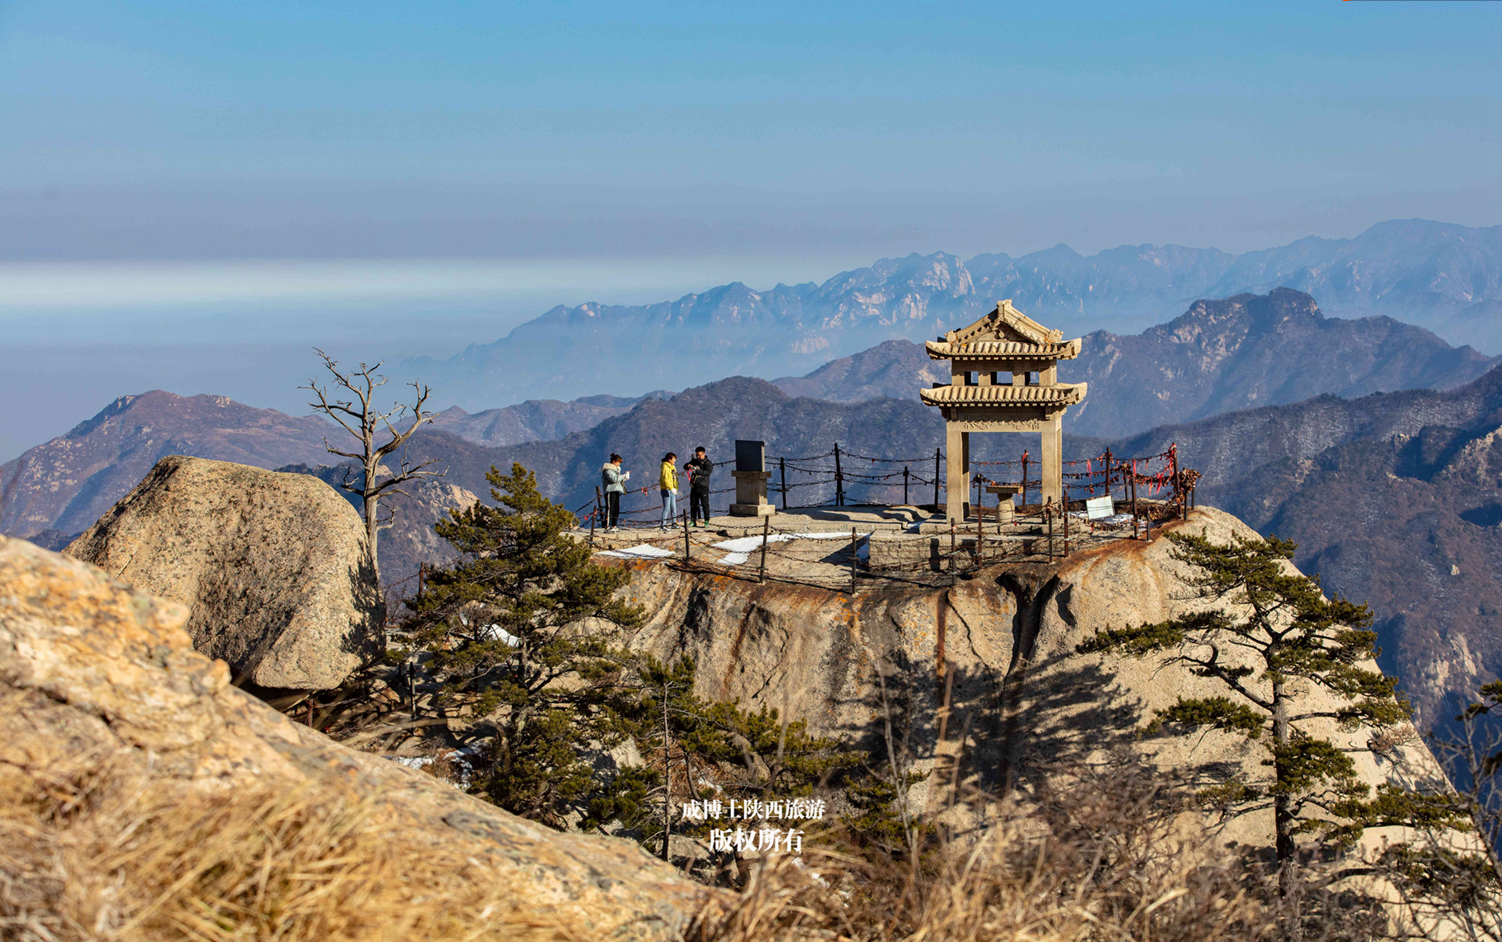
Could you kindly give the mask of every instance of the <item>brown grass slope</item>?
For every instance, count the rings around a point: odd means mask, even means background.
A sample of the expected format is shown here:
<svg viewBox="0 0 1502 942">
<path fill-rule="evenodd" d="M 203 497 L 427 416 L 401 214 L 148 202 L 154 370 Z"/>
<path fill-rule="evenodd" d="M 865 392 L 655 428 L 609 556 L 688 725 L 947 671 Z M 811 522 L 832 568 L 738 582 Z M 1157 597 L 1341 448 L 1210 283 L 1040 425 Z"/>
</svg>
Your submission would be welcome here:
<svg viewBox="0 0 1502 942">
<path fill-rule="evenodd" d="M 229 684 L 227 666 L 195 652 L 185 631 L 186 608 L 131 591 L 91 567 L 17 540 L 0 539 L 0 936 L 30 940 L 293 939 L 503 939 L 525 937 L 660 939 L 674 936 L 712 892 L 687 882 L 628 842 L 553 833 L 476 800 L 437 780 L 339 744 L 282 716 Z"/>
</svg>

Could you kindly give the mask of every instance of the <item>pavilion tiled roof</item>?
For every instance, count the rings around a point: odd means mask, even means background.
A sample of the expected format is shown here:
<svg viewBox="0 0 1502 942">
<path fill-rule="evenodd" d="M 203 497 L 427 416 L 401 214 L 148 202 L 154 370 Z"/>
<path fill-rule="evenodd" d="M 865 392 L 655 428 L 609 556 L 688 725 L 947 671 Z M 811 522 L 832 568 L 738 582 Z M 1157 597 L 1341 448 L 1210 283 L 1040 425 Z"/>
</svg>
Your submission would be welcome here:
<svg viewBox="0 0 1502 942">
<path fill-rule="evenodd" d="M 987 340 L 967 342 L 926 341 L 926 349 L 931 359 L 999 360 L 1034 359 L 1048 360 L 1073 359 L 1079 355 L 1082 343 L 1081 337 L 1066 342 L 1037 344 L 1020 342 Z"/>
<path fill-rule="evenodd" d="M 1068 406 L 1082 401 L 1087 391 L 1087 383 L 1019 386 L 997 384 L 989 385 L 942 385 L 920 391 L 921 400 L 928 405 L 939 406 L 966 405 L 970 406 L 1009 405 Z"/>
</svg>

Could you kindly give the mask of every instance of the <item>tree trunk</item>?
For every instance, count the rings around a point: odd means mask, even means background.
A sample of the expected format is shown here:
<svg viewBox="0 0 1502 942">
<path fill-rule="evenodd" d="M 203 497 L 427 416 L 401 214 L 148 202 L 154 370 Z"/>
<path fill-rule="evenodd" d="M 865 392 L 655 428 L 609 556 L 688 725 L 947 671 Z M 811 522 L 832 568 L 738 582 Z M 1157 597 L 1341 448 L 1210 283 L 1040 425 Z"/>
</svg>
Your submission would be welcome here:
<svg viewBox="0 0 1502 942">
<path fill-rule="evenodd" d="M 670 741 L 668 701 L 668 686 L 665 682 L 663 690 L 664 765 L 664 827 L 662 849 L 662 858 L 665 862 L 670 860 L 671 812 L 671 788 Z"/>
<path fill-rule="evenodd" d="M 372 566 L 379 577 L 379 570 L 377 554 L 378 529 L 377 516 L 377 509 L 378 497 L 372 497 L 365 501 L 366 518 L 365 522 L 367 533 L 369 550 Z"/>
<path fill-rule="evenodd" d="M 1290 916 L 1289 938 L 1295 942 L 1302 939 L 1301 915 L 1296 900 L 1298 890 L 1297 859 L 1294 831 L 1297 824 L 1292 796 L 1280 790 L 1274 800 L 1276 856 L 1279 866 L 1279 884 L 1280 894 L 1286 903 L 1292 904 Z M 1273 730 L 1276 747 L 1286 747 L 1291 740 L 1292 728 L 1289 713 L 1289 699 L 1285 687 L 1286 681 L 1276 674 L 1272 684 L 1273 704 Z M 1275 782 L 1278 787 L 1284 785 L 1275 760 Z"/>
<path fill-rule="evenodd" d="M 377 550 L 379 529 L 378 522 L 378 510 L 379 494 L 374 491 L 378 468 L 367 465 L 365 469 L 363 508 L 372 567 L 379 580 L 379 570 Z"/>
</svg>

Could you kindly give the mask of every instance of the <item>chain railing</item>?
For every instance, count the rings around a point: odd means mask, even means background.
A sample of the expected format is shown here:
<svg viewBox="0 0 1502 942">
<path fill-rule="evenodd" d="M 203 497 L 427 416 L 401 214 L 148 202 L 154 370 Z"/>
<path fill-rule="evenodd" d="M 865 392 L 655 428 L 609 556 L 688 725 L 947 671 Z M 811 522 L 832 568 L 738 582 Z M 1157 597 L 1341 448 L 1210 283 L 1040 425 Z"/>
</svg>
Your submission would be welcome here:
<svg viewBox="0 0 1502 942">
<path fill-rule="evenodd" d="M 1144 457 L 1121 458 L 1106 450 L 1100 456 L 1064 462 L 1064 501 L 1028 502 L 1028 494 L 1041 495 L 1041 480 L 1029 474 L 1039 463 L 1026 452 L 1017 460 L 971 461 L 975 490 L 970 508 L 976 522 L 924 529 L 929 552 L 919 564 L 871 564 L 868 543 L 873 532 L 895 532 L 890 524 L 861 532 L 857 522 L 845 546 L 815 561 L 794 551 L 798 541 L 848 539 L 843 533 L 815 533 L 776 525 L 764 517 L 759 529 L 748 518 L 745 536 L 728 540 L 722 535 L 688 527 L 688 511 L 680 512 L 668 529 L 652 534 L 660 525 L 661 504 L 621 509 L 621 514 L 639 547 L 650 547 L 655 554 L 641 557 L 735 578 L 854 590 L 864 578 L 926 583 L 958 579 L 985 567 L 1008 562 L 1056 560 L 1103 534 L 1124 535 L 1128 519 L 1132 538 L 1150 538 L 1154 530 L 1192 508 L 1198 472 L 1179 469 L 1176 444 L 1164 452 Z M 916 487 L 934 495 L 933 509 L 942 507 L 944 452 L 918 459 L 874 456 L 842 451 L 838 444 L 825 454 L 793 458 L 774 456 L 767 463 L 775 469 L 768 496 L 788 511 L 828 508 L 911 506 Z M 1023 504 L 1008 515 L 985 505 L 986 485 L 1011 485 L 1023 496 Z M 794 504 L 789 499 L 800 487 L 833 489 L 832 498 L 815 503 Z M 1111 496 L 1113 517 L 1093 521 L 1084 509 L 1087 499 Z M 594 501 L 576 510 L 593 535 L 602 507 Z M 630 518 L 658 514 L 657 524 L 629 524 Z M 746 553 L 724 547 L 747 540 L 754 544 Z M 919 461 L 934 468 L 933 476 L 913 473 Z M 650 486 L 631 493 L 648 495 Z M 712 494 L 732 493 L 731 487 Z"/>
</svg>

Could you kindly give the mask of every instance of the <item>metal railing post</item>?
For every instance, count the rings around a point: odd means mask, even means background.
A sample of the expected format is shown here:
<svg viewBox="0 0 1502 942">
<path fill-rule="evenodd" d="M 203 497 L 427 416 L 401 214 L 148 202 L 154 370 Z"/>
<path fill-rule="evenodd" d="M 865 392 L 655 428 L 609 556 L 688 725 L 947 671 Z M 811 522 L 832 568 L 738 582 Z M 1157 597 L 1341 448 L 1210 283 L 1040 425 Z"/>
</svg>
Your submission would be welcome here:
<svg viewBox="0 0 1502 942">
<path fill-rule="evenodd" d="M 765 580 L 767 549 L 769 531 L 770 517 L 764 517 L 763 538 L 761 546 L 760 561 L 758 582 L 763 584 Z"/>
<path fill-rule="evenodd" d="M 942 448 L 936 448 L 935 458 L 934 485 L 934 508 L 933 512 L 936 516 L 939 510 L 940 482 L 941 478 Z"/>
<path fill-rule="evenodd" d="M 835 442 L 833 452 L 835 463 L 835 500 L 836 506 L 844 506 L 843 477 L 841 459 L 841 455 L 838 442 Z"/>
<path fill-rule="evenodd" d="M 851 590 L 852 596 L 856 590 L 858 554 L 858 538 L 856 528 L 852 526 L 852 536 L 850 566 Z"/>
</svg>

